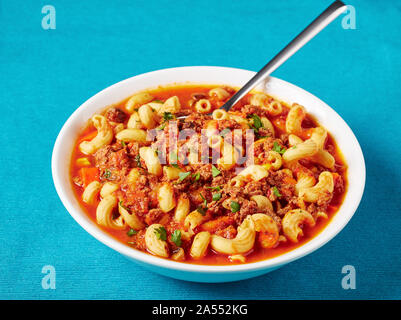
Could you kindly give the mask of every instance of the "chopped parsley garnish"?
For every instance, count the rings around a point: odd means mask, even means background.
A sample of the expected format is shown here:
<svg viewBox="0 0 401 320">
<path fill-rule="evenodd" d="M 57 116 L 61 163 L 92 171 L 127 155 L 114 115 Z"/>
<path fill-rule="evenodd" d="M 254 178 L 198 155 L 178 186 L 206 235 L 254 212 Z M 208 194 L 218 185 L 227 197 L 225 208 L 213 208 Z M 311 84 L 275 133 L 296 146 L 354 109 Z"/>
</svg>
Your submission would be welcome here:
<svg viewBox="0 0 401 320">
<path fill-rule="evenodd" d="M 179 182 L 181 182 L 188 177 L 191 173 L 192 172 L 179 172 L 178 176 L 179 175 L 178 183 Z"/>
<path fill-rule="evenodd" d="M 181 230 L 175 230 L 171 235 L 171 240 L 179 247 L 180 247 L 182 243 L 181 238 Z"/>
<path fill-rule="evenodd" d="M 167 240 L 167 234 L 166 229 L 162 226 L 160 227 L 155 229 L 154 232 L 156 235 L 157 239 L 165 241 Z"/>
<path fill-rule="evenodd" d="M 201 193 L 200 196 L 203 200 L 203 205 L 198 206 L 197 211 L 203 215 L 205 215 L 207 210 L 207 201 L 203 195 Z"/>
<path fill-rule="evenodd" d="M 273 188 L 273 194 L 277 197 L 281 197 L 282 196 L 277 187 L 275 185 Z"/>
<path fill-rule="evenodd" d="M 239 203 L 235 201 L 231 201 L 230 208 L 231 206 L 231 211 L 234 213 L 239 211 L 240 209 L 240 205 Z"/>
<path fill-rule="evenodd" d="M 137 167 L 141 168 L 142 166 L 141 167 L 140 155 L 136 155 L 138 156 L 135 156 L 135 159 Z"/>
<path fill-rule="evenodd" d="M 259 116 L 255 114 L 253 114 L 249 116 L 253 121 L 252 124 L 249 125 L 252 130 L 253 128 L 256 138 L 258 139 L 268 137 L 266 136 L 260 136 L 259 133 L 259 129 L 264 127 L 262 122 Z"/>
<path fill-rule="evenodd" d="M 280 154 L 284 154 L 286 150 L 283 146 L 282 148 L 275 140 L 272 150 L 279 153 Z"/>
<path fill-rule="evenodd" d="M 171 164 L 171 166 L 176 168 L 179 169 L 180 169 L 179 165 L 175 163 L 173 164 Z"/>
<path fill-rule="evenodd" d="M 127 235 L 131 237 L 132 236 L 138 233 L 137 232 L 137 231 L 131 228 L 130 228 L 128 232 L 127 231 Z"/>
<path fill-rule="evenodd" d="M 126 147 L 126 143 L 123 141 L 121 141 L 121 144 L 124 149 Z"/>
<path fill-rule="evenodd" d="M 164 112 L 163 114 L 163 118 L 166 122 L 167 121 L 174 119 L 174 115 L 170 112 Z"/>
<path fill-rule="evenodd" d="M 128 208 L 123 205 L 123 201 L 120 201 L 119 203 L 120 207 L 121 207 L 127 211 L 130 211 Z"/>
<path fill-rule="evenodd" d="M 220 191 L 222 189 L 221 186 L 217 186 L 215 187 L 211 186 L 207 186 L 204 188 L 210 189 L 214 191 Z"/>
<path fill-rule="evenodd" d="M 153 102 L 158 103 L 164 103 L 164 101 L 157 99 L 155 100 L 151 101 Z"/>
<path fill-rule="evenodd" d="M 264 126 L 263 125 L 263 124 L 259 116 L 255 114 L 253 114 L 250 116 L 253 120 L 253 124 L 252 125 L 253 129 L 257 131 Z"/>
<path fill-rule="evenodd" d="M 206 205 L 207 207 L 207 201 L 203 195 L 201 193 L 200 196 L 203 200 L 204 202 L 203 201 L 205 207 Z"/>
<path fill-rule="evenodd" d="M 212 197 L 213 202 L 214 201 L 218 201 L 220 200 L 222 196 L 221 193 L 214 193 Z"/>
<path fill-rule="evenodd" d="M 212 166 L 212 176 L 214 177 L 218 176 L 221 172 L 213 165 Z"/>
<path fill-rule="evenodd" d="M 200 173 L 195 173 L 197 174 L 193 174 L 192 176 L 194 180 L 194 181 L 198 181 L 200 178 Z"/>
<path fill-rule="evenodd" d="M 103 177 L 106 179 L 110 179 L 110 178 L 112 174 L 110 170 L 106 169 L 103 174 Z"/>
<path fill-rule="evenodd" d="M 230 129 L 226 128 L 220 132 L 220 136 L 224 137 L 224 136 L 230 132 Z"/>
</svg>

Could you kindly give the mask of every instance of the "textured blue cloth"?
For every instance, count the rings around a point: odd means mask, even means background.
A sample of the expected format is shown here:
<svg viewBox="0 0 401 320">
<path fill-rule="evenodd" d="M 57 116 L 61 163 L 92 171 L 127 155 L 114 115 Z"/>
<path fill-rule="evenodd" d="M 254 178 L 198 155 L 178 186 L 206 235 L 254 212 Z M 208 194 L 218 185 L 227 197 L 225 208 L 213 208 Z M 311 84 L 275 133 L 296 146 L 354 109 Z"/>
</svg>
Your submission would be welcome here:
<svg viewBox="0 0 401 320">
<path fill-rule="evenodd" d="M 338 236 L 319 250 L 270 274 L 241 282 L 222 284 L 197 284 L 167 278 L 148 272 L 92 238 L 72 219 L 59 200 L 52 182 L 50 164 L 52 147 L 61 126 L 78 106 L 98 91 L 123 79 L 149 71 L 176 66 L 205 65 L 237 67 L 256 71 L 260 68 L 328 5 L 331 1 L 268 1 L 264 0 L 244 1 L 127 1 L 7 1 L 1 3 L 0 56 L 1 61 L 0 200 L 0 299 L 321 299 L 364 299 L 401 298 L 401 241 L 400 160 L 401 6 L 399 1 L 349 1 L 356 8 L 356 30 L 345 30 L 340 26 L 343 15 L 273 74 L 306 89 L 332 106 L 352 128 L 359 140 L 365 156 L 367 169 L 367 184 L 361 204 L 352 220 Z M 43 30 L 41 9 L 46 3 L 56 7 L 56 30 Z M 343 265 L 353 265 L 356 269 L 356 290 L 343 290 L 341 284 Z M 44 290 L 41 285 L 43 265 L 53 265 L 56 270 L 56 290 Z"/>
</svg>

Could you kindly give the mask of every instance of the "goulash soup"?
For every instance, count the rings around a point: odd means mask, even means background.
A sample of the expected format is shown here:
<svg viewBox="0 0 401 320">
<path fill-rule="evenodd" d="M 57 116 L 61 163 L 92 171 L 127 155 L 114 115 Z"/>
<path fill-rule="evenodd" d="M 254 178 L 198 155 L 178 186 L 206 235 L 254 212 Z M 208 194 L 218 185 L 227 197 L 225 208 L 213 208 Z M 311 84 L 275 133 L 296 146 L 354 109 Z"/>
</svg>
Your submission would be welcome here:
<svg viewBox="0 0 401 320">
<path fill-rule="evenodd" d="M 229 112 L 219 109 L 237 90 L 227 86 L 205 85 L 172 85 L 140 92 L 92 117 L 77 139 L 71 160 L 71 179 L 75 193 L 85 211 L 100 227 L 126 245 L 156 256 L 181 262 L 211 265 L 248 263 L 268 259 L 292 250 L 313 238 L 326 226 L 341 204 L 346 188 L 346 166 L 332 136 L 306 112 L 307 108 L 296 103 L 290 106 L 263 93 L 256 92 L 247 95 Z"/>
</svg>

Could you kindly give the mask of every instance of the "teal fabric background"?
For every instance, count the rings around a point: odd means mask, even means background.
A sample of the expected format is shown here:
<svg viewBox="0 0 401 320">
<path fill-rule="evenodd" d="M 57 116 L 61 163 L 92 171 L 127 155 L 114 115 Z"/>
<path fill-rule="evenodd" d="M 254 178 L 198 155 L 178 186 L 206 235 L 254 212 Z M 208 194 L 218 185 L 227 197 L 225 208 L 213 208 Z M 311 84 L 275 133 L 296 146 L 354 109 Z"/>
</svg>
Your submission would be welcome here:
<svg viewBox="0 0 401 320">
<path fill-rule="evenodd" d="M 338 236 L 318 251 L 267 275 L 241 282 L 222 284 L 199 284 L 180 281 L 156 275 L 129 261 L 91 237 L 72 219 L 59 200 L 53 185 L 50 166 L 52 148 L 59 130 L 72 112 L 87 99 L 107 86 L 129 77 L 153 70 L 178 66 L 201 65 L 229 66 L 257 71 L 332 1 L 262 1 L 181 1 L 154 0 L 140 1 L 60 1 L 1 1 L 0 13 L 1 119 L 0 142 L 0 299 L 366 299 L 401 298 L 401 229 L 400 172 L 401 58 L 401 1 L 348 1 L 356 8 L 356 30 L 343 30 L 340 17 L 273 74 L 311 92 L 334 108 L 351 127 L 359 140 L 365 156 L 367 171 L 366 189 L 361 204 L 352 220 Z M 48 3 L 56 8 L 57 30 L 42 30 L 42 7 Z M 356 290 L 344 290 L 341 286 L 343 265 L 353 265 L 356 269 Z M 47 264 L 56 268 L 56 290 L 42 290 L 42 268 Z"/>
</svg>

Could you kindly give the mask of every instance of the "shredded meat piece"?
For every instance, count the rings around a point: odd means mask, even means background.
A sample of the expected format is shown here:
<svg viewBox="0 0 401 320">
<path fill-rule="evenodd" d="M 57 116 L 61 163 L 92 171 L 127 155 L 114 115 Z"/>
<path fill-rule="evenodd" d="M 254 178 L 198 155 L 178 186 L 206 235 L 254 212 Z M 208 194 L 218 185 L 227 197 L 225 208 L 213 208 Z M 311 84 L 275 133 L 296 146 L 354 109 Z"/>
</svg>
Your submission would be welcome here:
<svg viewBox="0 0 401 320">
<path fill-rule="evenodd" d="M 210 164 L 195 164 L 194 166 L 193 164 L 195 174 L 198 173 L 199 173 L 200 176 L 200 180 L 204 181 L 208 181 L 212 179 L 212 165 Z"/>
<path fill-rule="evenodd" d="M 245 186 L 243 190 L 243 194 L 250 196 L 257 195 L 262 195 L 264 194 L 263 189 L 263 183 L 259 181 L 249 181 Z"/>
<path fill-rule="evenodd" d="M 127 114 L 123 111 L 121 109 L 112 107 L 106 113 L 106 117 L 109 121 L 113 122 L 122 123 L 126 120 L 127 116 Z"/>
<path fill-rule="evenodd" d="M 182 129 L 186 129 L 190 128 L 195 130 L 196 132 L 200 133 L 205 124 L 206 121 L 212 119 L 211 116 L 201 114 L 193 113 L 192 113 L 185 119 L 183 125 L 182 124 Z"/>
<path fill-rule="evenodd" d="M 250 105 L 248 104 L 249 105 L 245 105 L 241 108 L 241 112 L 245 117 L 249 115 L 255 114 L 259 116 L 260 117 L 268 117 L 268 113 L 266 109 L 263 109 L 257 106 Z"/>
<path fill-rule="evenodd" d="M 147 225 L 150 225 L 159 221 L 159 220 L 162 216 L 163 215 L 163 211 L 160 209 L 152 209 L 146 214 L 145 219 L 144 219 Z"/>
<path fill-rule="evenodd" d="M 237 230 L 235 229 L 233 225 L 229 225 L 229 226 L 223 229 L 219 230 L 215 232 L 216 235 L 221 236 L 227 239 L 231 239 L 235 238 L 237 234 Z"/>
<path fill-rule="evenodd" d="M 241 125 L 237 122 L 233 120 L 220 120 L 219 122 L 218 120 L 218 125 L 217 127 L 219 131 L 221 131 L 225 129 L 229 129 L 232 130 L 237 129 L 241 129 Z"/>
<path fill-rule="evenodd" d="M 281 170 L 275 172 L 271 172 L 267 178 L 268 183 L 273 186 L 276 186 L 279 191 L 281 195 L 280 199 L 284 199 L 288 201 L 295 195 L 295 183 L 296 181 L 290 177 L 284 172 Z"/>
<path fill-rule="evenodd" d="M 257 213 L 258 209 L 257 205 L 254 201 L 250 201 L 245 199 L 237 200 L 233 200 L 240 203 L 240 211 L 239 211 L 234 214 L 234 218 L 238 225 L 240 225 L 247 216 L 252 214 Z"/>
<path fill-rule="evenodd" d="M 139 250 L 146 251 L 147 249 L 145 241 L 145 236 L 146 230 L 144 229 L 139 231 L 138 232 L 138 233 L 132 237 L 131 241 L 129 241 L 132 246 Z"/>
</svg>

